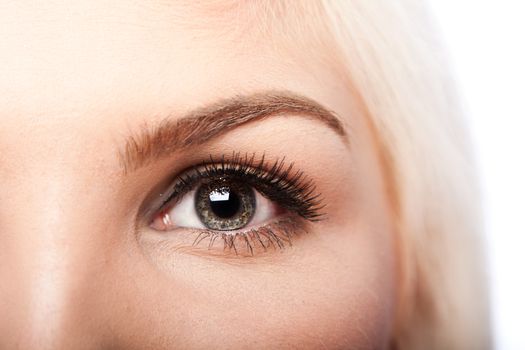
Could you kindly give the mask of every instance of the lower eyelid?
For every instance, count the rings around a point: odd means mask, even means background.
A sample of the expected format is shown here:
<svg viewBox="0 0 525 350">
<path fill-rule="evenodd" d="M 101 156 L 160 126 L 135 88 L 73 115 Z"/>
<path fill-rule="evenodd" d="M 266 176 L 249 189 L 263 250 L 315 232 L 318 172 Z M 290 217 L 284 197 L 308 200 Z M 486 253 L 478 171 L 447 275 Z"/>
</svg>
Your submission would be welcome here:
<svg viewBox="0 0 525 350">
<path fill-rule="evenodd" d="M 307 232 L 302 218 L 294 217 L 281 217 L 276 220 L 261 226 L 246 230 L 232 231 L 222 231 L 202 230 L 190 228 L 179 228 L 171 232 L 167 235 L 163 235 L 166 245 L 171 245 L 175 251 L 203 257 L 218 258 L 229 258 L 227 259 L 266 256 L 270 256 L 279 251 L 290 249 L 293 245 L 294 240 Z M 186 243 L 179 243 L 182 239 Z"/>
</svg>

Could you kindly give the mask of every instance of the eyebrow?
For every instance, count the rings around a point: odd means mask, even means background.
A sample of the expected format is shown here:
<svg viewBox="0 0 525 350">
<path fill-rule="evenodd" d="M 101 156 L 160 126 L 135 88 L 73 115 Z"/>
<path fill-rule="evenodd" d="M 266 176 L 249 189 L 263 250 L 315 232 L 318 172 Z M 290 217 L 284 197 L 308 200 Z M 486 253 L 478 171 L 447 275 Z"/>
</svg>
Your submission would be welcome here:
<svg viewBox="0 0 525 350">
<path fill-rule="evenodd" d="M 155 161 L 166 157 L 177 151 L 209 141 L 241 125 L 275 116 L 296 115 L 319 121 L 334 131 L 346 141 L 347 134 L 340 119 L 336 114 L 310 98 L 285 91 L 270 91 L 238 96 L 218 101 L 191 111 L 180 118 L 169 116 L 152 127 L 146 123 L 142 126 L 137 134 L 128 136 L 124 143 L 125 147 L 118 152 L 119 160 L 125 173 L 129 173 Z"/>
</svg>

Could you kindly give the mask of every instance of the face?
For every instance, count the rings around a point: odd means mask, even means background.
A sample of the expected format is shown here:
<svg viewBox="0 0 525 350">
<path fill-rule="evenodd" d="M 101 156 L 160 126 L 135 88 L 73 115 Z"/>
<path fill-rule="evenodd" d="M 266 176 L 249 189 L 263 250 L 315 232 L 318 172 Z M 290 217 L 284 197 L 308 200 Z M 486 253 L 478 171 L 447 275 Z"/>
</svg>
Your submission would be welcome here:
<svg viewBox="0 0 525 350">
<path fill-rule="evenodd" d="M 396 286 L 394 240 L 385 182 L 377 146 L 363 109 L 326 49 L 313 45 L 316 29 L 287 31 L 288 19 L 242 3 L 211 2 L 207 4 L 153 2 L 51 2 L 44 5 L 4 2 L 0 12 L 0 150 L 0 348 L 43 349 L 203 349 L 334 348 L 378 349 L 387 347 L 392 325 Z"/>
</svg>

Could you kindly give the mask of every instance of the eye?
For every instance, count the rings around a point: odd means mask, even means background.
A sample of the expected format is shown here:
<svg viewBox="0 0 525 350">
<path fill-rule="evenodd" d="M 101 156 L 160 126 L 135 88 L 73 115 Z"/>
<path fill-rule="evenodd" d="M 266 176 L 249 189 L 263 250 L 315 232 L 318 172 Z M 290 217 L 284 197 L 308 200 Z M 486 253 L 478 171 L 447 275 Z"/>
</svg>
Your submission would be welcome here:
<svg viewBox="0 0 525 350">
<path fill-rule="evenodd" d="M 227 231 L 244 229 L 248 226 L 256 226 L 267 222 L 278 215 L 283 211 L 279 206 L 263 196 L 251 186 L 245 183 L 228 181 L 222 179 L 217 181 L 205 182 L 199 185 L 197 189 L 189 192 L 177 203 L 157 216 L 152 223 L 152 228 L 161 231 L 171 230 L 177 227 L 181 227 Z"/>
<path fill-rule="evenodd" d="M 195 246 L 208 237 L 208 248 L 212 247 L 219 236 L 224 242 L 224 249 L 233 250 L 237 255 L 238 251 L 236 244 L 242 242 L 251 256 L 256 248 L 260 247 L 264 250 L 271 246 L 283 248 L 285 241 L 291 244 L 291 238 L 298 231 L 304 231 L 305 221 L 317 222 L 325 215 L 320 211 L 323 207 L 320 194 L 316 192 L 314 184 L 302 171 L 294 169 L 293 163 L 286 165 L 283 159 L 270 163 L 266 162 L 264 155 L 257 161 L 255 155 L 249 157 L 235 153 L 229 158 L 223 156 L 217 162 L 210 155 L 210 160 L 188 169 L 177 176 L 173 183 L 171 191 L 151 220 L 150 227 L 157 231 L 169 231 L 188 230 L 196 233 Z"/>
</svg>

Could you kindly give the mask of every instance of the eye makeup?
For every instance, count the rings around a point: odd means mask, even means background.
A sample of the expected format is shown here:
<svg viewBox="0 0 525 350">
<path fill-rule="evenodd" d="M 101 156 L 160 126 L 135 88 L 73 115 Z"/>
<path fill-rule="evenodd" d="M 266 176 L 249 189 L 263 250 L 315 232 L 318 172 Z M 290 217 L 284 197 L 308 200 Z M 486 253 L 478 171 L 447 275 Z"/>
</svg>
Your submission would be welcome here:
<svg viewBox="0 0 525 350">
<path fill-rule="evenodd" d="M 250 155 L 234 152 L 229 156 L 222 155 L 217 159 L 210 155 L 209 159 L 180 173 L 172 183 L 170 192 L 153 216 L 150 227 L 157 231 L 173 231 L 184 230 L 195 233 L 194 246 L 204 246 L 211 250 L 221 239 L 223 243 L 223 252 L 238 255 L 253 255 L 257 252 L 275 248 L 282 249 L 291 244 L 293 236 L 301 232 L 306 232 L 306 223 L 319 221 L 325 217 L 321 195 L 317 192 L 313 181 L 307 177 L 303 171 L 294 168 L 294 162 L 288 163 L 282 158 L 271 162 L 267 161 L 264 154 L 258 159 L 255 154 Z"/>
</svg>

